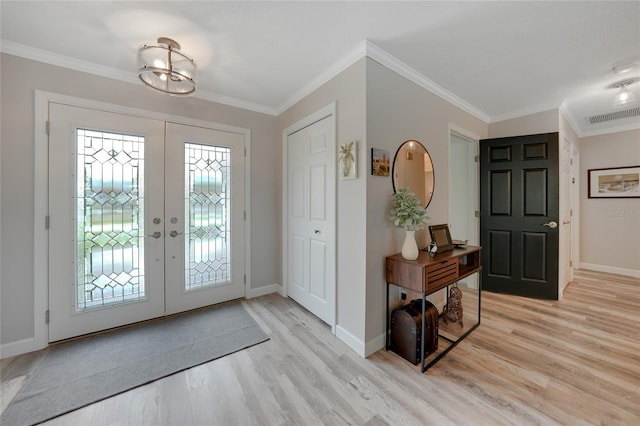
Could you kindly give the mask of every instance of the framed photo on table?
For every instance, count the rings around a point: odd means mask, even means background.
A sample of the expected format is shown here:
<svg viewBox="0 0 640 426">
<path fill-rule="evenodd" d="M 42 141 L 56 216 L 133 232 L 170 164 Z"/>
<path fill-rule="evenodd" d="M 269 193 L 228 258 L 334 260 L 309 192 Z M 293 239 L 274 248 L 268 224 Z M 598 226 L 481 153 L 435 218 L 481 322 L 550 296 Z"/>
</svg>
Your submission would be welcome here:
<svg viewBox="0 0 640 426">
<path fill-rule="evenodd" d="M 441 253 L 446 251 L 453 250 L 454 246 L 452 241 L 448 224 L 441 224 L 439 225 L 429 225 L 429 231 L 432 242 L 435 242 L 437 249 L 437 253 Z"/>
</svg>

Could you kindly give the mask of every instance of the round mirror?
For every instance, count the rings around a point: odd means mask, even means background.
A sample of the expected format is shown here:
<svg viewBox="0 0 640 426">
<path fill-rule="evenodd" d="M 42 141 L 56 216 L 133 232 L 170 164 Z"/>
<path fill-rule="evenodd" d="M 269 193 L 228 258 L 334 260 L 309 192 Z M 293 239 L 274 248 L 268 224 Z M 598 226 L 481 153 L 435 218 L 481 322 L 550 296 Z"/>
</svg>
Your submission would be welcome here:
<svg viewBox="0 0 640 426">
<path fill-rule="evenodd" d="M 396 152 L 393 164 L 393 182 L 394 192 L 402 188 L 406 188 L 421 200 L 421 204 L 426 208 L 429 204 L 433 195 L 434 185 L 434 174 L 433 165 L 429 154 L 425 147 L 419 142 L 414 140 L 410 140 L 403 143 Z"/>
</svg>

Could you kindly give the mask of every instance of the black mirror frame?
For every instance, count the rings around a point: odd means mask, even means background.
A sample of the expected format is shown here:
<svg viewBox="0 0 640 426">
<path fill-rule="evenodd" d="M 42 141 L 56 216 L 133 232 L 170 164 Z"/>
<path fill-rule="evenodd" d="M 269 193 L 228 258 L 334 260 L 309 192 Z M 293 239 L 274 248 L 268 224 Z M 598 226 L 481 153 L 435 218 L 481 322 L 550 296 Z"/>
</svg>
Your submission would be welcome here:
<svg viewBox="0 0 640 426">
<path fill-rule="evenodd" d="M 398 188 L 396 188 L 395 176 L 396 160 L 399 153 L 403 146 L 408 143 L 411 142 L 415 143 L 421 146 L 424 150 L 429 156 L 431 163 L 433 171 L 433 184 L 432 182 L 433 190 L 430 198 L 423 207 L 426 209 L 431 202 L 433 198 L 433 194 L 435 190 L 435 171 L 433 165 L 433 161 L 429 152 L 423 144 L 417 140 L 413 139 L 410 139 L 405 141 L 399 146 L 394 155 L 394 158 L 392 164 L 392 171 L 391 169 L 392 177 L 392 184 L 393 192 L 397 193 Z"/>
</svg>

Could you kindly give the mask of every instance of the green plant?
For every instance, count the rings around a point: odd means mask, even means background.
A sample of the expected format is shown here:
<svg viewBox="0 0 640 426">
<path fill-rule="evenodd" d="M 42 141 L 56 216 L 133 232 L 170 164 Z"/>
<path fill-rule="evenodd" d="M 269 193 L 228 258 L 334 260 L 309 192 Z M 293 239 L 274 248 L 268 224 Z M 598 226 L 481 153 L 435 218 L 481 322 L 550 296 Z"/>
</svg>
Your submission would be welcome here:
<svg viewBox="0 0 640 426">
<path fill-rule="evenodd" d="M 407 188 L 402 188 L 392 195 L 392 203 L 391 218 L 395 225 L 410 231 L 413 231 L 421 229 L 425 226 L 425 222 L 428 218 L 426 210 L 420 203 L 420 201 L 413 193 L 408 191 Z"/>
</svg>

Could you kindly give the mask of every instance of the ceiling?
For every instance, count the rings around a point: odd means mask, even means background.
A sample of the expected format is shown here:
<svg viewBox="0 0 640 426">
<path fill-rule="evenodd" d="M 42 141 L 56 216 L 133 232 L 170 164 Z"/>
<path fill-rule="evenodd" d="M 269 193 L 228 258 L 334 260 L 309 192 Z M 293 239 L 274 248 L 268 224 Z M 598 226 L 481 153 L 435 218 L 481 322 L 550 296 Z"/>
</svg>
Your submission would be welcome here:
<svg viewBox="0 0 640 426">
<path fill-rule="evenodd" d="M 198 65 L 198 90 L 194 96 L 275 115 L 281 112 L 366 54 L 489 123 L 561 107 L 580 136 L 640 127 L 640 117 L 623 118 L 594 125 L 587 124 L 586 117 L 614 112 L 612 101 L 617 90 L 612 84 L 628 77 L 639 81 L 631 86 L 636 98 L 640 99 L 640 66 L 625 75 L 615 75 L 611 68 L 618 63 L 640 61 L 640 1 L 552 2 L 529 1 L 507 2 L 413 2 L 391 1 L 340 2 L 204 1 L 1 1 L 1 48 L 3 52 L 136 83 L 136 51 L 141 45 L 152 43 L 160 36 L 174 38 Z"/>
</svg>

